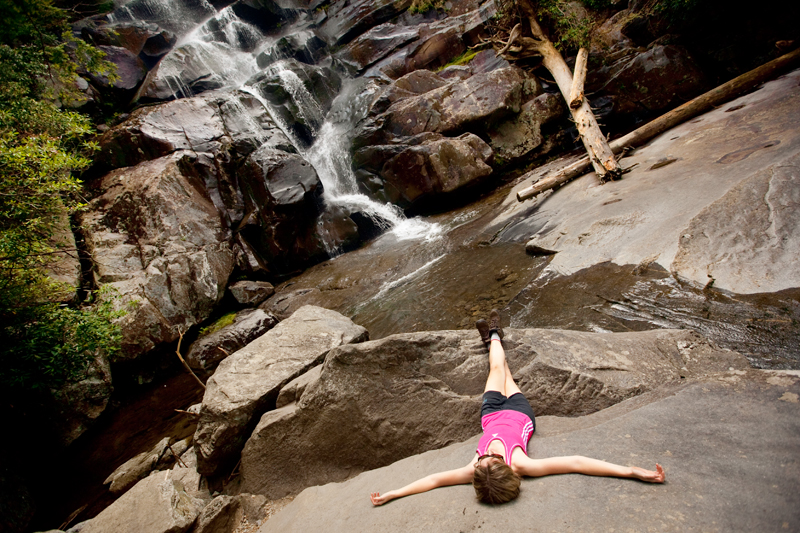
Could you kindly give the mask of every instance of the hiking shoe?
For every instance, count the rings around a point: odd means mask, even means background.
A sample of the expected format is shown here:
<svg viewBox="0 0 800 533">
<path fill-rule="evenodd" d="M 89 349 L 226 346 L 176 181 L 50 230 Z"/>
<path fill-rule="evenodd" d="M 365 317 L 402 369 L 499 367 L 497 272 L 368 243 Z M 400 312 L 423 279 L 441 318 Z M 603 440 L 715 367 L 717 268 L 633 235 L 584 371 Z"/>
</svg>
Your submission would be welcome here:
<svg viewBox="0 0 800 533">
<path fill-rule="evenodd" d="M 485 319 L 481 319 L 476 322 L 476 327 L 480 334 L 482 340 L 485 344 L 489 344 L 491 339 L 491 333 L 489 324 Z"/>
<path fill-rule="evenodd" d="M 498 310 L 494 309 L 490 312 L 489 323 L 489 338 L 491 338 L 491 332 L 496 331 L 501 339 L 504 337 L 504 333 L 502 329 L 501 323 L 501 319 Z"/>
</svg>

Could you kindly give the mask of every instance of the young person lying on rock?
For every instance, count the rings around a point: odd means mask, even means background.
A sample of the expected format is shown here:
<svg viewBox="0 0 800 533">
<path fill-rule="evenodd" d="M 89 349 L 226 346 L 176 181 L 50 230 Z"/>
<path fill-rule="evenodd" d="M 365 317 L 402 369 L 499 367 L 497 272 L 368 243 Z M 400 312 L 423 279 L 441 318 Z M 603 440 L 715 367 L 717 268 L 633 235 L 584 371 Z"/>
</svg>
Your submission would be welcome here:
<svg viewBox="0 0 800 533">
<path fill-rule="evenodd" d="M 486 384 L 481 411 L 481 421 L 484 433 L 479 442 L 477 452 L 471 461 L 462 468 L 433 474 L 398 489 L 381 494 L 376 492 L 371 494 L 372 505 L 381 505 L 396 498 L 419 493 L 443 486 L 472 483 L 479 500 L 486 503 L 504 503 L 519 496 L 521 476 L 537 477 L 557 474 L 576 473 L 598 476 L 626 477 L 654 483 L 664 483 L 665 475 L 661 466 L 656 463 L 656 472 L 636 467 L 627 467 L 581 456 L 557 457 L 542 459 L 532 459 L 527 456 L 527 443 L 535 428 L 535 420 L 533 410 L 515 382 L 507 365 L 501 339 L 503 335 L 498 311 L 492 310 L 489 322 L 480 319 L 476 324 L 484 342 L 490 345 L 489 355 L 490 371 Z"/>
</svg>

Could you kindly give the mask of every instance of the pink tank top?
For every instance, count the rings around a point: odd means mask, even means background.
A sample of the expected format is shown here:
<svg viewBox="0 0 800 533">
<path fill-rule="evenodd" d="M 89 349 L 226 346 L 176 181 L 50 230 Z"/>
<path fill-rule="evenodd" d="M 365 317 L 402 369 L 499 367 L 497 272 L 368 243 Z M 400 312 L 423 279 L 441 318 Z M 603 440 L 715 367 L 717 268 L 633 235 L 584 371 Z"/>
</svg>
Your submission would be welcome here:
<svg viewBox="0 0 800 533">
<path fill-rule="evenodd" d="M 492 440 L 500 440 L 504 446 L 506 456 L 505 461 L 509 466 L 514 448 L 520 447 L 527 456 L 527 444 L 533 432 L 533 423 L 527 415 L 513 410 L 502 410 L 483 416 L 481 422 L 484 433 L 478 443 L 477 452 L 479 456 L 485 455 Z"/>
</svg>

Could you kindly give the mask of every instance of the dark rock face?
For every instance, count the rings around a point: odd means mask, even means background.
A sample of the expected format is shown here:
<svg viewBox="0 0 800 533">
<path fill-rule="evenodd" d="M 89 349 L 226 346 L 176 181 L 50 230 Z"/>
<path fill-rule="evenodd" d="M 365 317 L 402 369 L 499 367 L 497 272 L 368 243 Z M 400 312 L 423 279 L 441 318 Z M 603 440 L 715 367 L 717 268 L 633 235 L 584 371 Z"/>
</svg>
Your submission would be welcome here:
<svg viewBox="0 0 800 533">
<path fill-rule="evenodd" d="M 241 280 L 229 286 L 229 290 L 236 300 L 238 302 L 243 305 L 258 305 L 265 299 L 274 293 L 274 287 L 271 283 L 259 281 Z"/>
<path fill-rule="evenodd" d="M 111 92 L 121 98 L 130 97 L 138 86 L 143 82 L 147 73 L 147 68 L 144 62 L 135 54 L 124 48 L 116 46 L 99 46 L 98 48 L 106 54 L 105 59 L 116 65 L 116 73 L 119 78 L 112 85 L 106 76 L 89 75 L 93 83 L 102 90 Z"/>
<path fill-rule="evenodd" d="M 298 14 L 298 5 L 290 1 L 284 0 L 238 0 L 232 4 L 231 8 L 238 17 L 247 22 L 257 27 L 268 34 L 273 32 L 282 26 L 295 20 Z"/>
<path fill-rule="evenodd" d="M 262 69 L 275 62 L 282 59 L 294 59 L 301 62 L 309 64 L 315 64 L 327 54 L 327 46 L 324 40 L 319 37 L 314 30 L 309 29 L 300 31 L 283 37 L 276 42 L 268 49 L 261 53 L 257 58 L 257 65 Z"/>
<path fill-rule="evenodd" d="M 338 59 L 358 73 L 362 72 L 368 67 L 387 56 L 403 45 L 415 40 L 419 37 L 419 29 L 415 27 L 400 26 L 390 23 L 385 23 L 377 26 L 359 36 L 341 50 L 334 55 Z"/>
<path fill-rule="evenodd" d="M 693 98 L 707 88 L 705 76 L 686 50 L 680 47 L 671 45 L 656 45 L 627 62 L 621 62 L 600 70 L 593 77 L 591 89 L 602 95 L 609 96 L 613 99 L 615 115 L 648 114 L 678 105 Z M 597 80 L 605 77 L 606 81 L 598 86 Z"/>
<path fill-rule="evenodd" d="M 360 124 L 353 143 L 354 148 L 353 165 L 363 191 L 371 196 L 407 207 L 452 193 L 466 186 L 477 183 L 491 172 L 492 147 L 476 135 L 461 132 L 496 132 L 488 135 L 492 143 L 500 148 L 506 161 L 521 158 L 543 144 L 540 126 L 558 116 L 563 109 L 546 97 L 526 105 L 521 115 L 522 105 L 541 92 L 542 87 L 515 68 L 507 68 L 472 76 L 462 81 L 450 82 L 429 71 L 415 71 L 400 78 L 374 100 L 370 113 Z"/>
<path fill-rule="evenodd" d="M 287 270 L 298 267 L 313 257 L 326 254 L 324 248 L 315 232 L 316 219 L 322 210 L 320 198 L 323 188 L 315 170 L 308 162 L 299 156 L 267 147 L 263 147 L 252 154 L 241 168 L 239 177 L 244 203 L 245 215 L 239 229 L 240 235 L 257 255 L 260 262 L 271 265 L 277 270 Z"/>
<path fill-rule="evenodd" d="M 89 362 L 80 379 L 68 382 L 60 389 L 52 391 L 52 397 L 55 405 L 55 415 L 51 422 L 62 445 L 67 446 L 86 431 L 106 409 L 113 391 L 110 365 L 104 357 L 98 355 Z"/>
<path fill-rule="evenodd" d="M 309 381 L 298 400 L 264 415 L 243 450 L 241 466 L 243 490 L 278 498 L 309 486 L 344 480 L 357 472 L 372 469 L 424 451 L 460 442 L 480 432 L 479 407 L 487 372 L 486 350 L 475 332 L 443 331 L 394 335 L 380 340 L 335 348 L 327 356 L 319 377 Z M 748 366 L 741 355 L 718 349 L 691 331 L 661 330 L 630 334 L 600 334 L 555 330 L 507 330 L 504 341 L 509 365 L 537 415 L 575 416 L 594 412 L 669 382 Z"/>
<path fill-rule="evenodd" d="M 123 358 L 134 358 L 153 349 L 157 344 L 177 340 L 178 332 L 207 318 L 224 293 L 233 266 L 234 256 L 229 243 L 230 232 L 221 219 L 218 211 L 206 194 L 196 154 L 180 151 L 168 156 L 112 172 L 103 178 L 101 186 L 104 193 L 92 202 L 81 218 L 87 247 L 96 263 L 96 282 L 112 284 L 118 291 L 127 313 L 120 321 L 123 332 Z"/>
</svg>

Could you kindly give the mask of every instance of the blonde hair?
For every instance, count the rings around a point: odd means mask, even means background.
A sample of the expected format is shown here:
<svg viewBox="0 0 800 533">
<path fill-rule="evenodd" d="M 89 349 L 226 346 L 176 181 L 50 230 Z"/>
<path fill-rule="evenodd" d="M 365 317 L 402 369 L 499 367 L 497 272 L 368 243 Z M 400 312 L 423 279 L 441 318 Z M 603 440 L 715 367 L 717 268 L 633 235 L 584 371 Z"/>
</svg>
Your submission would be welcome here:
<svg viewBox="0 0 800 533">
<path fill-rule="evenodd" d="M 478 500 L 485 503 L 498 504 L 510 501 L 519 496 L 521 477 L 514 472 L 510 466 L 500 461 L 495 461 L 486 466 L 476 465 L 473 480 L 473 484 Z"/>
</svg>

